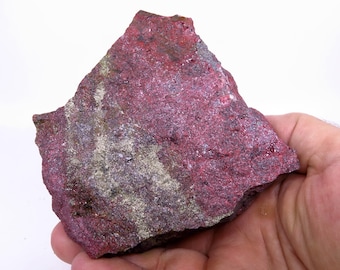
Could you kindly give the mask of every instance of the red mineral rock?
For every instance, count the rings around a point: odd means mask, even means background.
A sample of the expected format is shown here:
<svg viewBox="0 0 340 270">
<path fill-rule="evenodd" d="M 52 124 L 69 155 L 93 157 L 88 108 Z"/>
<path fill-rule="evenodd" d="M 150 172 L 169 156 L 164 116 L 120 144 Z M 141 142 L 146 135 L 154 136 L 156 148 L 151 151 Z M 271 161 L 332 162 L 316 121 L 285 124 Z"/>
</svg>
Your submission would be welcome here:
<svg viewBox="0 0 340 270">
<path fill-rule="evenodd" d="M 220 63 L 195 32 L 191 19 L 178 16 L 164 17 L 140 11 L 122 37 L 117 40 L 106 55 L 82 81 L 74 97 L 69 100 L 65 106 L 46 114 L 34 115 L 33 119 L 37 129 L 36 141 L 42 157 L 43 179 L 53 199 L 53 209 L 61 220 L 69 236 L 83 247 L 91 257 L 96 258 L 106 254 L 141 251 L 163 243 L 171 238 L 181 236 L 182 232 L 213 226 L 218 223 L 231 220 L 247 206 L 255 193 L 259 192 L 280 175 L 298 169 L 299 165 L 295 152 L 280 140 L 262 114 L 247 106 L 239 94 L 235 83 L 230 73 L 222 68 Z"/>
</svg>

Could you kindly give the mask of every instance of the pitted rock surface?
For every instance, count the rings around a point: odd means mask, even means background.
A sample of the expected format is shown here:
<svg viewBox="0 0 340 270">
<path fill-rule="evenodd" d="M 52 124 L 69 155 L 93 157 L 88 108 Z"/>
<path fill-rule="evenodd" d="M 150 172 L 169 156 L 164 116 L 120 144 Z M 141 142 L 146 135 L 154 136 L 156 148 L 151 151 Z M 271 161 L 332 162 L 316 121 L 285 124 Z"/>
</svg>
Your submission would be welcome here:
<svg viewBox="0 0 340 270">
<path fill-rule="evenodd" d="M 242 212 L 252 200 L 254 194 L 261 191 L 278 176 L 298 169 L 299 165 L 295 152 L 280 140 L 262 114 L 246 105 L 239 93 L 231 74 L 222 68 L 220 63 L 195 32 L 191 19 L 177 16 L 165 17 L 139 11 L 123 36 L 116 41 L 106 55 L 82 81 L 74 97 L 69 100 L 66 105 L 53 112 L 33 116 L 37 131 L 36 141 L 42 157 L 44 182 L 52 195 L 53 209 L 61 220 L 68 235 L 83 247 L 93 259 L 108 254 L 143 251 L 192 230 L 210 227 L 221 222 L 229 221 Z"/>
</svg>

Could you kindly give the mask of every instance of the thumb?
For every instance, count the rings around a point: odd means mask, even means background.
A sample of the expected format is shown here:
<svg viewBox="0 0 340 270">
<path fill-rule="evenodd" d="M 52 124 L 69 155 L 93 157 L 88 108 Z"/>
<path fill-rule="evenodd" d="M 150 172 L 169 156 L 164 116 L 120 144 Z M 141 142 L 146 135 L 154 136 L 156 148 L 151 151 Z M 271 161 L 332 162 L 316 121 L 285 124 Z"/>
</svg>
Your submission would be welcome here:
<svg viewBox="0 0 340 270">
<path fill-rule="evenodd" d="M 296 150 L 300 163 L 300 172 L 303 173 L 314 173 L 321 172 L 337 159 L 340 159 L 340 129 L 334 126 L 307 114 L 295 113 L 276 116 L 267 116 L 267 119 L 282 140 L 292 148 Z"/>
</svg>

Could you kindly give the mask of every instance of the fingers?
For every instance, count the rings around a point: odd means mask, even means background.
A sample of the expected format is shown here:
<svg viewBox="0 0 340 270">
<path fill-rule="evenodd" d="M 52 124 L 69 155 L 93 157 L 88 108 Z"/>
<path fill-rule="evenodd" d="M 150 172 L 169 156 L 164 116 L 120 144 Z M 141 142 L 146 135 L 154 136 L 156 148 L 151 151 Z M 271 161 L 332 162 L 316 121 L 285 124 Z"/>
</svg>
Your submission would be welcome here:
<svg viewBox="0 0 340 270">
<path fill-rule="evenodd" d="M 171 248 L 169 249 L 160 248 L 154 249 L 140 254 L 134 254 L 121 257 L 141 267 L 141 269 L 160 269 L 175 270 L 180 269 L 193 270 L 197 270 L 204 269 L 207 262 L 208 257 L 202 253 L 195 250 L 188 249 L 182 248 Z"/>
<path fill-rule="evenodd" d="M 138 270 L 142 269 L 142 268 L 134 264 L 132 259 L 131 261 L 117 257 L 108 259 L 104 258 L 94 260 L 89 257 L 81 247 L 70 239 L 65 232 L 62 223 L 58 223 L 54 229 L 51 236 L 51 244 L 54 251 L 57 256 L 62 260 L 67 263 L 72 264 L 72 270 L 76 270 L 78 269 L 85 270 L 89 269 L 90 270 L 96 269 L 97 270 L 115 269 Z M 152 263 L 153 258 L 146 256 L 145 259 L 140 261 L 141 262 L 146 265 Z"/>
<path fill-rule="evenodd" d="M 324 122 L 314 117 L 304 114 L 293 113 L 279 116 L 267 116 L 267 118 L 280 138 L 292 148 L 296 150 L 300 161 L 300 172 L 306 173 L 308 167 L 310 174 L 314 170 L 315 172 L 319 172 L 328 167 L 330 162 L 340 157 L 339 151 L 336 151 L 336 149 L 340 150 L 340 129 Z"/>
<path fill-rule="evenodd" d="M 111 258 L 103 258 L 94 260 L 89 257 L 85 252 L 80 252 L 74 259 L 72 263 L 72 270 L 94 270 L 92 269 L 99 270 L 118 270 L 122 269 L 127 270 L 139 270 L 146 269 L 141 267 L 140 267 L 127 260 L 123 259 L 119 257 Z"/>
<path fill-rule="evenodd" d="M 156 249 L 140 254 L 136 254 L 119 257 L 109 258 L 103 258 L 94 260 L 88 257 L 88 255 L 84 252 L 79 253 L 74 259 L 72 263 L 72 270 L 113 270 L 118 269 L 131 270 L 154 269 L 160 269 L 175 270 L 179 269 L 194 270 L 199 270 L 204 269 L 207 261 L 207 257 L 198 252 L 182 249 L 171 249 L 167 250 L 161 249 Z"/>
<path fill-rule="evenodd" d="M 54 251 L 57 256 L 62 260 L 67 263 L 71 264 L 72 261 L 76 255 L 82 251 L 82 249 L 79 245 L 74 242 L 67 236 L 61 223 L 58 223 L 54 229 L 51 236 L 51 244 Z"/>
<path fill-rule="evenodd" d="M 203 254 L 194 250 L 185 249 L 179 248 L 174 249 L 167 249 L 151 250 L 142 254 L 137 254 L 126 256 L 126 259 L 142 267 L 141 269 L 160 269 L 175 270 L 179 269 L 194 270 L 198 270 L 205 269 L 208 257 Z"/>
<path fill-rule="evenodd" d="M 204 269 L 207 258 L 203 252 L 196 250 L 191 250 L 193 244 L 185 241 L 178 243 L 183 248 L 173 248 L 169 249 L 159 248 L 155 249 L 139 254 L 126 255 L 126 256 L 110 258 L 105 258 L 93 260 L 85 253 L 81 247 L 70 239 L 65 232 L 62 224 L 58 223 L 52 232 L 51 241 L 52 247 L 55 253 L 59 258 L 67 263 L 72 264 L 72 270 L 82 269 L 80 270 L 95 269 L 97 270 L 116 269 L 137 270 L 142 269 L 179 269 L 184 266 L 189 270 L 192 269 Z M 213 233 L 207 231 L 196 235 L 191 238 L 197 245 L 196 249 L 207 249 L 204 238 Z"/>
</svg>

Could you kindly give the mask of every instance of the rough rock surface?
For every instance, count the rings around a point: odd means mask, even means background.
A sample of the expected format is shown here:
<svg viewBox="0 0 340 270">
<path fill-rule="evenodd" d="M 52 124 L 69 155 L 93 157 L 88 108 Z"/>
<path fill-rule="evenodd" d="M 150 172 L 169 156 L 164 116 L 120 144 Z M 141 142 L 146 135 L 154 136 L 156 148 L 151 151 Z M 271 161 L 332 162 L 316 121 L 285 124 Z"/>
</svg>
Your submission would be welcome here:
<svg viewBox="0 0 340 270">
<path fill-rule="evenodd" d="M 164 17 L 139 11 L 124 35 L 111 47 L 107 54 L 82 81 L 74 97 L 64 106 L 53 112 L 34 116 L 37 133 L 36 141 L 43 159 L 43 179 L 53 199 L 53 209 L 62 221 L 69 236 L 83 247 L 91 257 L 96 258 L 103 255 L 144 250 L 180 235 L 184 231 L 208 227 L 233 218 L 247 206 L 255 193 L 262 190 L 279 175 L 296 170 L 299 165 L 295 152 L 280 140 L 262 114 L 248 107 L 239 94 L 233 78 L 221 65 L 194 31 L 192 19 L 177 16 Z"/>
</svg>

